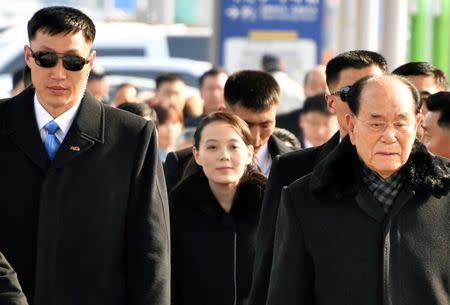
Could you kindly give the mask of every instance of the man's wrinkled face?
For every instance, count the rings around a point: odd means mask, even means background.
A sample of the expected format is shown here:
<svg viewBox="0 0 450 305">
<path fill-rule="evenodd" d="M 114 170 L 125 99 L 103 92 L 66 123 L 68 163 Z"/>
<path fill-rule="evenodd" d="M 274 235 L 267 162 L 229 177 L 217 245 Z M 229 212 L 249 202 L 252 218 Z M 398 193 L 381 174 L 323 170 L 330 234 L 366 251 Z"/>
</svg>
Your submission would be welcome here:
<svg viewBox="0 0 450 305">
<path fill-rule="evenodd" d="M 252 139 L 252 144 L 256 152 L 263 146 L 267 143 L 275 128 L 277 105 L 273 105 L 267 109 L 262 111 L 256 112 L 255 110 L 244 107 L 239 104 L 230 107 L 231 111 L 245 121 L 248 125 L 251 133 Z"/>
<path fill-rule="evenodd" d="M 55 118 L 69 109 L 83 96 L 86 86 L 88 75 L 93 66 L 95 58 L 95 51 L 91 52 L 92 42 L 87 42 L 82 32 L 72 33 L 63 33 L 51 35 L 42 31 L 38 31 L 29 46 L 24 47 L 26 62 L 31 71 L 31 78 L 39 101 L 43 107 L 48 112 Z M 32 52 L 55 52 L 59 57 L 55 66 L 50 68 L 39 66 L 33 57 Z M 88 63 L 79 71 L 69 71 L 63 66 L 62 55 L 76 55 L 87 59 Z"/>
<path fill-rule="evenodd" d="M 448 158 L 450 158 L 450 129 L 444 128 L 438 125 L 438 120 L 440 116 L 440 112 L 428 111 L 423 120 L 422 125 L 424 131 L 424 135 L 422 141 L 426 146 L 431 153 Z"/>
<path fill-rule="evenodd" d="M 413 97 L 408 87 L 400 81 L 390 78 L 382 77 L 369 80 L 362 90 L 360 97 L 360 106 L 358 115 L 348 115 L 347 118 L 351 142 L 355 146 L 359 156 L 369 169 L 374 171 L 384 178 L 387 178 L 396 172 L 405 164 L 409 157 L 415 138 L 416 131 L 421 119 L 421 115 L 415 113 L 415 105 Z"/>
</svg>

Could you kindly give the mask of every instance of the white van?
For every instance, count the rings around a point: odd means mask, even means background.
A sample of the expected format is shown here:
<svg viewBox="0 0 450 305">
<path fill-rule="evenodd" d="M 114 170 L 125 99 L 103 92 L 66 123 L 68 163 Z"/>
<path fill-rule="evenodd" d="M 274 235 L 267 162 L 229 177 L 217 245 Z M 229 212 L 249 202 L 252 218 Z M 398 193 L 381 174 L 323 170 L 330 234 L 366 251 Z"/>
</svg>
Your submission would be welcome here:
<svg viewBox="0 0 450 305">
<path fill-rule="evenodd" d="M 143 76 L 153 78 L 156 73 L 169 72 L 176 72 L 181 74 L 190 86 L 197 86 L 196 78 L 210 67 L 210 63 L 183 59 L 170 59 L 167 36 L 162 27 L 132 22 L 117 22 L 115 23 L 96 23 L 97 31 L 93 49 L 96 50 L 98 62 L 104 68 L 107 73 L 113 73 L 117 70 L 122 71 L 127 75 Z M 11 76 L 14 71 L 25 66 L 23 47 L 28 44 L 26 24 L 14 26 L 0 33 L 0 78 L 0 98 L 7 97 L 11 86 Z M 147 69 L 147 71 L 155 71 L 155 73 L 144 73 L 139 67 L 140 65 L 157 67 L 157 69 Z M 140 71 L 137 75 L 132 73 L 132 69 L 125 70 L 126 65 L 131 65 L 130 68 L 135 67 Z M 178 70 L 173 66 L 178 65 Z M 109 69 L 110 65 L 114 70 Z"/>
<path fill-rule="evenodd" d="M 167 39 L 165 33 L 158 29 L 146 24 L 140 23 L 122 23 L 100 23 L 96 24 L 96 28 L 97 32 L 94 47 L 98 57 L 106 56 L 120 57 L 124 56 L 131 57 L 137 57 L 143 59 L 169 57 L 169 51 Z M 24 45 L 29 45 L 26 26 L 25 25 L 14 26 L 0 33 L 0 64 L 0 74 L 12 73 L 17 69 L 25 65 L 23 51 Z"/>
</svg>

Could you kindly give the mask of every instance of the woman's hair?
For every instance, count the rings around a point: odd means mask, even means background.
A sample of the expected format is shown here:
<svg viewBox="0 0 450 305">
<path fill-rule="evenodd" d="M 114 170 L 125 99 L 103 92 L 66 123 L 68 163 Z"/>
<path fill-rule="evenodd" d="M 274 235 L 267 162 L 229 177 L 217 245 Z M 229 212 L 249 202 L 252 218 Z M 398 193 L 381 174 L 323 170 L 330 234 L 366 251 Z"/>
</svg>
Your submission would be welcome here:
<svg viewBox="0 0 450 305">
<path fill-rule="evenodd" d="M 184 126 L 184 121 L 183 114 L 179 112 L 175 105 L 170 104 L 168 105 L 156 105 L 152 107 L 156 113 L 157 119 L 157 126 L 162 125 L 163 125 L 169 121 L 170 119 L 174 118 L 178 121 Z"/>
<path fill-rule="evenodd" d="M 246 145 L 251 145 L 251 134 L 247 124 L 242 119 L 235 115 L 228 112 L 214 112 L 202 119 L 197 128 L 194 134 L 194 148 L 199 149 L 200 142 L 202 133 L 204 128 L 212 123 L 217 122 L 222 122 L 230 125 L 239 135 L 243 140 Z"/>
<path fill-rule="evenodd" d="M 225 112 L 219 111 L 210 114 L 201 120 L 194 134 L 194 148 L 199 149 L 202 133 L 205 127 L 213 123 L 218 122 L 222 122 L 227 124 L 231 126 L 242 139 L 247 146 L 251 146 L 251 134 L 248 126 L 246 122 L 239 117 L 229 112 Z M 252 180 L 259 183 L 264 183 L 266 179 L 260 172 L 257 165 L 254 155 L 253 156 L 253 160 L 247 167 L 243 175 L 240 180 L 240 183 L 244 181 Z"/>
</svg>

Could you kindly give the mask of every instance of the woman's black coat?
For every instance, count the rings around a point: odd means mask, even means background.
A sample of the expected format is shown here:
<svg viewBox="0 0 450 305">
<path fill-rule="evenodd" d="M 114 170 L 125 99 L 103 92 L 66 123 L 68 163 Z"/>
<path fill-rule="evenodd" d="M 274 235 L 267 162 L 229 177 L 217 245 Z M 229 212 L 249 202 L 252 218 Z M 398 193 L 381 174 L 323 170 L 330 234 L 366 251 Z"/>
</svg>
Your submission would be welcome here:
<svg viewBox="0 0 450 305">
<path fill-rule="evenodd" d="M 225 305 L 242 304 L 250 290 L 255 243 L 255 236 L 264 188 L 264 184 L 247 181 L 240 184 L 236 193 L 230 213 L 226 213 L 213 194 L 209 186 L 206 176 L 201 172 L 187 178 L 174 189 L 171 194 L 171 223 L 172 245 L 172 303 L 178 305 L 194 304 L 209 305 Z"/>
</svg>

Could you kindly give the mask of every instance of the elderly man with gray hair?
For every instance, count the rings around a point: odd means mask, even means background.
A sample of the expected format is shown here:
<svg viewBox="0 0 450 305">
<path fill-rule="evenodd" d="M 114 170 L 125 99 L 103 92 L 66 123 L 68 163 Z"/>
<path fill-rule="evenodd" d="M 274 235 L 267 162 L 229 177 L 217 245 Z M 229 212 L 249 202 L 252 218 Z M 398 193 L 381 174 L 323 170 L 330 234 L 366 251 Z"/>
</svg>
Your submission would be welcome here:
<svg viewBox="0 0 450 305">
<path fill-rule="evenodd" d="M 346 116 L 349 134 L 315 169 L 312 173 L 296 181 L 283 190 L 275 237 L 274 255 L 267 305 L 340 304 L 365 305 L 421 305 L 425 304 L 444 305 L 450 304 L 450 273 L 449 264 L 450 242 L 450 160 L 429 154 L 424 145 L 415 139 L 416 131 L 421 121 L 421 100 L 418 90 L 402 76 L 382 75 L 363 78 L 351 87 L 348 97 L 348 103 L 352 113 Z"/>
</svg>

